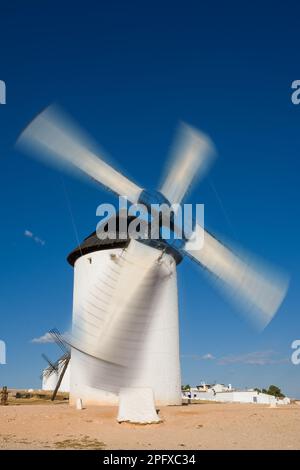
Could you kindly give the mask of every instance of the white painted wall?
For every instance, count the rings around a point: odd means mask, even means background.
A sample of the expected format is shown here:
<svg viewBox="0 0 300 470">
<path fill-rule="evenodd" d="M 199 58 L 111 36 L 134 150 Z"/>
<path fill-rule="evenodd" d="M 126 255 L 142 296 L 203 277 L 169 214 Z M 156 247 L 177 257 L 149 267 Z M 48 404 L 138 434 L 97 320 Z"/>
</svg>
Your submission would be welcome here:
<svg viewBox="0 0 300 470">
<path fill-rule="evenodd" d="M 284 399 L 277 399 L 273 396 L 255 391 L 242 390 L 219 392 L 214 393 L 211 389 L 206 392 L 191 391 L 191 397 L 192 399 L 216 401 L 221 402 L 251 403 L 264 404 L 275 404 L 282 405 L 290 403 L 290 399 L 287 397 Z M 188 392 L 184 392 L 182 396 L 189 397 Z"/>
<path fill-rule="evenodd" d="M 218 393 L 219 392 L 224 392 L 229 390 L 229 387 L 222 384 L 216 384 L 211 387 L 211 388 L 214 392 Z"/>
<path fill-rule="evenodd" d="M 203 400 L 210 400 L 214 401 L 215 400 L 215 396 L 212 390 L 210 389 L 207 391 L 199 391 L 196 389 L 190 391 L 184 391 L 183 393 L 183 397 L 188 398 Z"/>
<path fill-rule="evenodd" d="M 230 392 L 216 393 L 215 400 L 220 401 L 246 403 L 269 404 L 276 403 L 276 398 L 270 395 L 262 393 L 258 393 L 257 391 L 234 391 Z"/>
<path fill-rule="evenodd" d="M 57 382 L 57 373 L 55 372 L 53 372 L 48 378 L 45 374 L 45 370 L 43 371 L 42 386 L 42 390 L 47 391 L 52 391 L 55 389 Z"/>
<path fill-rule="evenodd" d="M 156 404 L 164 405 L 173 404 L 181 404 L 181 380 L 179 354 L 178 308 L 176 266 L 171 256 L 164 255 L 167 263 L 172 263 L 173 269 L 167 269 L 163 264 L 159 269 L 159 278 L 158 287 L 149 285 L 148 299 L 149 305 L 144 306 L 143 314 L 149 316 L 149 322 L 147 332 L 144 338 L 142 350 L 137 349 L 136 364 L 131 369 L 107 362 L 99 360 L 73 349 L 71 355 L 70 398 L 70 403 L 75 404 L 77 398 L 82 398 L 84 404 L 117 404 L 119 389 L 126 387 L 147 387 L 153 390 Z M 83 327 L 88 330 L 87 337 L 91 337 L 91 343 L 96 340 L 92 336 L 101 329 L 107 303 L 114 300 L 108 296 L 109 290 L 105 288 L 105 283 L 116 266 L 116 262 L 111 255 L 118 256 L 122 253 L 122 249 L 97 251 L 83 256 L 75 261 L 74 272 L 73 317 L 73 333 L 75 337 L 80 333 L 79 329 Z M 149 247 L 159 256 L 161 252 Z M 110 284 L 114 282 L 110 279 Z M 117 284 L 113 287 L 118 288 Z M 155 297 L 155 303 L 152 302 Z"/>
</svg>

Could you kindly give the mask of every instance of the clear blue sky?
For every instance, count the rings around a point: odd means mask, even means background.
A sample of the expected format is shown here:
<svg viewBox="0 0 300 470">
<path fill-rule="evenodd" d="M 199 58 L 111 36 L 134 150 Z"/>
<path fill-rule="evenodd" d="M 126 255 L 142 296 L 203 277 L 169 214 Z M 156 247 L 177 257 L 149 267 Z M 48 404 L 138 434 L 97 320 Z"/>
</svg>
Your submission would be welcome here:
<svg viewBox="0 0 300 470">
<path fill-rule="evenodd" d="M 40 354 L 47 351 L 54 359 L 60 353 L 54 345 L 33 344 L 29 341 L 55 326 L 64 332 L 71 322 L 73 271 L 66 261 L 67 254 L 77 244 L 60 173 L 22 155 L 13 148 L 17 136 L 34 115 L 53 101 L 59 102 L 111 155 L 119 168 L 143 186 L 156 188 L 159 182 L 178 120 L 183 120 L 209 133 L 216 145 L 219 156 L 209 174 L 192 192 L 190 202 L 204 203 L 207 227 L 288 271 L 292 279 L 288 296 L 274 320 L 263 333 L 258 334 L 215 292 L 198 267 L 186 259 L 179 268 L 182 374 L 183 382 L 218 381 L 239 386 L 266 386 L 273 382 L 293 396 L 300 396 L 300 367 L 290 364 L 291 342 L 300 338 L 299 295 L 300 269 L 299 234 L 300 107 L 291 103 L 291 81 L 300 79 L 299 60 L 300 9 L 296 2 L 255 2 L 247 3 L 185 1 L 143 2 L 131 1 L 91 2 L 87 0 L 80 6 L 65 2 L 14 2 L 1 5 L 0 52 L 0 78 L 7 83 L 7 104 L 0 107 L 1 203 L 0 338 L 7 342 L 7 366 L 0 365 L 0 385 L 32 387 L 39 385 L 39 375 L 44 364 Z M 114 201 L 102 189 L 70 176 L 63 176 L 80 239 L 94 230 L 97 222 L 95 212 L 97 204 Z M 26 229 L 45 241 L 43 245 L 24 235 Z M 225 211 L 226 216 L 211 186 L 211 181 L 216 188 Z M 209 352 L 215 359 L 200 359 Z"/>
</svg>

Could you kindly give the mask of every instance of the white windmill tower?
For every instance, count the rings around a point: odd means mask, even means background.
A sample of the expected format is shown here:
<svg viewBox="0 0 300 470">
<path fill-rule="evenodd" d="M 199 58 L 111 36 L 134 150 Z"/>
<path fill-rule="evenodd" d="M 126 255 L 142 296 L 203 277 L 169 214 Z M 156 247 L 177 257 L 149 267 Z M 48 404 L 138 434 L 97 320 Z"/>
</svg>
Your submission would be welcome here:
<svg viewBox="0 0 300 470">
<path fill-rule="evenodd" d="M 282 278 L 256 268 L 224 245 L 208 232 L 204 230 L 204 245 L 197 250 L 191 241 L 184 239 L 180 245 L 164 239 L 147 241 L 120 238 L 100 240 L 94 233 L 69 255 L 68 260 L 74 267 L 74 289 L 71 367 L 70 397 L 73 404 L 79 396 L 86 403 L 102 404 L 116 403 L 120 388 L 152 389 L 157 404 L 181 404 L 176 264 L 185 256 L 197 262 L 210 273 L 215 280 L 246 307 L 250 318 L 263 328 L 270 322 L 285 296 L 287 284 Z M 62 118 L 58 111 L 50 107 L 37 116 L 21 135 L 19 142 L 26 151 L 48 157 L 49 161 L 62 162 L 77 168 L 116 194 L 127 197 L 131 203 L 141 203 L 148 207 L 152 204 L 181 204 L 184 197 L 195 175 L 205 169 L 211 153 L 211 144 L 207 137 L 188 127 L 184 127 L 182 140 L 172 167 L 160 191 L 145 191 L 110 166 L 86 144 L 78 129 Z M 194 234 L 203 233 L 202 227 L 194 225 Z M 115 229 L 118 235 L 118 222 Z"/>
</svg>

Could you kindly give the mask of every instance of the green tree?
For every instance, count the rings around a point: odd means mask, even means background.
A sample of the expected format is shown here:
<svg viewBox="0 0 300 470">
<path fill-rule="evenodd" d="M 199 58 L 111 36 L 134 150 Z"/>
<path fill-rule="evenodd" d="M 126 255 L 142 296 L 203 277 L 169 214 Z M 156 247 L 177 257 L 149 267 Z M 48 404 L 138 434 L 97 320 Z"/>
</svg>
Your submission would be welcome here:
<svg viewBox="0 0 300 470">
<path fill-rule="evenodd" d="M 274 396 L 278 398 L 284 398 L 285 396 L 282 392 L 280 388 L 274 385 L 270 385 L 268 391 L 266 392 L 270 395 Z"/>
<path fill-rule="evenodd" d="M 184 385 L 182 385 L 182 390 L 185 391 L 189 391 L 190 389 L 190 385 L 188 384 Z"/>
<path fill-rule="evenodd" d="M 270 385 L 268 389 L 263 388 L 261 391 L 263 393 L 274 396 L 277 398 L 284 398 L 285 396 L 282 392 L 280 388 L 274 385 Z M 260 389 L 256 389 L 254 390 L 258 390 Z"/>
</svg>

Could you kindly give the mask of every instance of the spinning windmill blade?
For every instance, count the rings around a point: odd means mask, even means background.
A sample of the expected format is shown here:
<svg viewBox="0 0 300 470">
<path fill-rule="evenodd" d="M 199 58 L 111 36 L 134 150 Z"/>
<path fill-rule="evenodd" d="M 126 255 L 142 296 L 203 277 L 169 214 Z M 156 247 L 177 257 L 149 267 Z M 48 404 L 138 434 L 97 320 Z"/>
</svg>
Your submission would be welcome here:
<svg viewBox="0 0 300 470">
<path fill-rule="evenodd" d="M 217 280 L 224 294 L 242 310 L 250 322 L 260 329 L 264 329 L 272 319 L 280 306 L 286 294 L 288 286 L 288 278 L 276 270 L 267 270 L 262 264 L 258 266 L 254 261 L 236 254 L 198 224 L 194 224 L 194 230 L 189 239 L 180 250 L 182 255 L 186 255 L 211 273 L 213 279 Z M 207 136 L 188 126 L 182 126 L 178 142 L 174 152 L 174 163 L 159 191 L 172 203 L 181 202 L 186 192 L 198 173 L 198 177 L 203 175 L 210 165 L 215 154 L 214 146 Z M 195 242 L 202 238 L 204 244 L 200 243 L 200 248 L 195 248 Z"/>
<path fill-rule="evenodd" d="M 116 171 L 90 150 L 90 146 L 75 128 L 52 107 L 41 113 L 24 131 L 19 139 L 19 144 L 28 151 L 42 154 L 50 161 L 68 163 L 79 169 L 118 195 L 127 196 L 132 203 L 143 202 L 148 207 L 153 203 L 181 203 L 186 192 L 197 175 L 205 172 L 213 154 L 213 145 L 208 137 L 187 126 L 182 127 L 180 142 L 174 154 L 174 163 L 159 193 L 144 190 Z M 253 265 L 234 253 L 205 230 L 203 248 L 196 248 L 192 240 L 184 241 L 178 249 L 171 241 L 164 240 L 166 246 L 171 246 L 182 255 L 186 255 L 206 269 L 225 287 L 224 292 L 230 291 L 233 299 L 239 299 L 248 314 L 248 318 L 261 327 L 265 327 L 276 313 L 287 290 L 287 283 L 274 272 L 270 273 Z M 143 266 L 140 262 L 140 258 L 132 252 L 134 261 L 128 273 L 124 267 L 123 295 L 116 304 L 112 304 L 105 326 L 100 332 L 96 343 L 92 341 L 91 335 L 82 335 L 77 338 L 83 345 L 82 350 L 103 360 L 127 366 L 131 362 L 132 349 L 131 345 L 138 344 L 138 335 L 133 334 L 132 310 L 128 306 L 133 305 L 135 297 L 139 291 L 138 287 L 133 289 L 131 284 L 142 285 L 147 276 L 155 267 L 156 259 Z M 196 238 L 203 229 L 197 225 L 194 234 Z M 135 244 L 144 246 L 131 240 L 132 250 L 136 249 Z M 135 281 L 130 283 L 131 277 Z"/>
<path fill-rule="evenodd" d="M 18 139 L 17 146 L 29 153 L 45 159 L 56 166 L 66 165 L 70 168 L 77 168 L 87 175 L 118 195 L 127 196 L 130 201 L 134 203 L 138 201 L 142 189 L 128 179 L 105 162 L 101 155 L 97 155 L 90 149 L 91 144 L 76 125 L 60 111 L 58 107 L 52 105 L 39 114 L 22 133 Z"/>
<path fill-rule="evenodd" d="M 187 125 L 182 123 L 179 130 L 171 155 L 171 168 L 169 168 L 165 180 L 160 189 L 160 191 L 167 199 L 172 204 L 176 204 L 181 203 L 188 190 L 196 178 L 202 177 L 208 169 L 211 164 L 216 152 L 213 144 L 209 138 L 204 134 Z"/>
<path fill-rule="evenodd" d="M 288 286 L 288 282 L 286 278 L 278 272 L 274 270 L 268 270 L 262 266 L 257 267 L 254 262 L 249 259 L 244 259 L 225 246 L 208 232 L 204 231 L 203 247 L 195 250 L 193 241 L 187 242 L 184 248 L 185 253 L 193 260 L 209 271 L 218 282 L 223 289 L 225 294 L 228 293 L 231 300 L 244 310 L 249 320 L 260 330 L 266 327 L 273 317 L 284 299 Z M 203 231 L 203 227 L 197 226 L 193 235 L 196 237 Z"/>
</svg>

